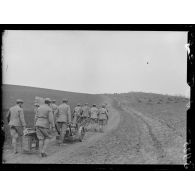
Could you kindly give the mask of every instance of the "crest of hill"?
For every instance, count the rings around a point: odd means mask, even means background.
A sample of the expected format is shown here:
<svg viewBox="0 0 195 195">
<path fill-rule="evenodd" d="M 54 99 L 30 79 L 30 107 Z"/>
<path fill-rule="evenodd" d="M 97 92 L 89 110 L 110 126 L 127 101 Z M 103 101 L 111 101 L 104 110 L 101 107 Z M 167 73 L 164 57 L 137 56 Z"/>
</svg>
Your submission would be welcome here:
<svg viewBox="0 0 195 195">
<path fill-rule="evenodd" d="M 126 93 L 121 93 L 119 94 L 115 93 L 114 95 L 119 97 L 124 98 L 130 102 L 132 103 L 141 102 L 160 102 L 158 101 L 163 102 L 172 101 L 172 102 L 176 101 L 183 102 L 189 101 L 189 98 L 186 97 L 181 95 L 170 95 L 153 93 L 141 92 L 130 92 Z"/>
</svg>

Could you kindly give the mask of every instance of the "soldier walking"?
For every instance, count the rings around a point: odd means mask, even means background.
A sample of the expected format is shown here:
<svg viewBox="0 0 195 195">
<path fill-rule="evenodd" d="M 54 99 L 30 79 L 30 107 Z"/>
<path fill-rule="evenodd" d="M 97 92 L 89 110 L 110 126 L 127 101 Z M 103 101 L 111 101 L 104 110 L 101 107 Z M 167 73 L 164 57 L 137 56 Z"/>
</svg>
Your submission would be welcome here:
<svg viewBox="0 0 195 195">
<path fill-rule="evenodd" d="M 54 98 L 51 102 L 51 105 L 50 105 L 52 109 L 53 113 L 54 114 L 58 107 L 55 103 L 56 103 L 56 100 Z"/>
<path fill-rule="evenodd" d="M 68 101 L 67 99 L 63 99 L 62 102 L 62 104 L 58 106 L 58 107 L 55 112 L 55 117 L 58 119 L 56 120 L 58 125 L 57 124 L 58 128 L 58 129 L 60 133 L 60 142 L 63 143 L 64 139 L 64 137 L 68 128 L 68 124 L 71 123 L 71 110 L 69 104 L 68 106 Z"/>
<path fill-rule="evenodd" d="M 40 106 L 37 110 L 37 112 L 35 120 L 36 133 L 39 140 L 39 148 L 41 156 L 42 157 L 46 157 L 47 155 L 46 150 L 52 136 L 49 133 L 50 123 L 51 125 L 53 130 L 55 131 L 54 117 L 53 116 L 52 110 L 50 106 L 51 100 L 48 98 L 45 99 L 45 104 L 41 105 Z"/>
<path fill-rule="evenodd" d="M 23 108 L 22 109 L 23 104 L 23 100 L 19 99 L 16 101 L 16 105 L 10 108 L 7 114 L 7 120 L 10 127 L 10 132 L 12 140 L 12 144 L 15 155 L 18 152 L 17 147 L 17 143 L 19 142 L 21 149 L 21 153 L 22 151 L 22 143 L 23 131 L 24 131 L 26 127 L 26 123 L 25 122 Z"/>
<path fill-rule="evenodd" d="M 76 124 L 77 123 L 79 119 L 81 119 L 82 112 L 82 108 L 80 103 L 78 103 L 73 112 L 73 124 Z"/>
<path fill-rule="evenodd" d="M 86 104 L 82 107 L 82 115 L 83 121 L 84 119 L 87 123 L 90 116 L 90 109 L 88 105 L 88 103 L 84 103 Z"/>
<path fill-rule="evenodd" d="M 55 104 L 56 102 L 56 100 L 55 99 L 51 100 L 50 108 L 51 106 L 53 114 L 54 115 L 54 119 L 55 127 L 58 133 L 59 133 L 58 127 L 56 123 L 58 123 L 56 121 L 55 112 L 58 108 L 59 107 Z"/>
<path fill-rule="evenodd" d="M 107 108 L 106 110 L 104 103 L 101 108 L 99 110 L 99 119 L 100 131 L 104 132 L 103 131 L 103 127 L 107 124 L 108 117 L 108 115 Z"/>
<path fill-rule="evenodd" d="M 96 104 L 93 104 L 92 108 L 90 109 L 90 113 L 91 123 L 95 126 L 97 125 L 98 121 L 99 110 L 98 109 L 96 106 Z M 96 131 L 96 127 L 95 128 Z"/>
<path fill-rule="evenodd" d="M 34 109 L 34 124 L 35 126 L 35 122 L 37 113 L 37 109 L 39 108 L 39 104 L 37 103 L 35 103 L 34 106 L 35 106 Z"/>
</svg>

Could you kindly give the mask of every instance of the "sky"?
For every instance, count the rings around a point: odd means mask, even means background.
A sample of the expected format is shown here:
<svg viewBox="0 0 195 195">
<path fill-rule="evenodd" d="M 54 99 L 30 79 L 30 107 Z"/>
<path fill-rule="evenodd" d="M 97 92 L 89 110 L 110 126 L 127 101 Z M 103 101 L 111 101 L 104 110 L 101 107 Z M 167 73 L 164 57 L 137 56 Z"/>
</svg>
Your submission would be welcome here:
<svg viewBox="0 0 195 195">
<path fill-rule="evenodd" d="M 180 95 L 189 96 L 189 88 L 187 84 L 187 52 L 185 46 L 187 42 L 187 32 L 173 32 L 169 31 L 165 32 L 143 31 L 37 31 L 18 31 L 10 30 L 4 32 L 3 39 L 3 84 L 10 84 L 46 88 L 67 91 L 97 94 L 100 93 L 118 93 L 135 91 L 150 92 L 163 94 Z"/>
</svg>

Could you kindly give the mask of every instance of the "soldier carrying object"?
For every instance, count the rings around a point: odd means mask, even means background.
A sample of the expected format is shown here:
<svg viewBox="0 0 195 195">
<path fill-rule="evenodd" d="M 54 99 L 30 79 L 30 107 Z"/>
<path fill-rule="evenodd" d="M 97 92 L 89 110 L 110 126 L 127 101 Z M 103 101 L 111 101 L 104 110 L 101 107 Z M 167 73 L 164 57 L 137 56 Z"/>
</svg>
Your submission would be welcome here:
<svg viewBox="0 0 195 195">
<path fill-rule="evenodd" d="M 53 113 L 57 110 L 58 106 L 54 103 L 56 103 L 56 100 L 54 98 L 51 102 L 51 106 Z"/>
<path fill-rule="evenodd" d="M 90 116 L 90 109 L 88 105 L 88 103 L 84 103 L 86 104 L 82 107 L 82 116 L 84 120 L 87 120 Z"/>
<path fill-rule="evenodd" d="M 55 103 L 56 103 L 56 100 L 55 99 L 51 100 L 51 102 L 50 106 L 51 106 L 54 117 L 54 119 L 55 127 L 59 135 L 59 133 L 58 127 L 56 123 L 55 111 L 56 111 L 58 107 Z"/>
<path fill-rule="evenodd" d="M 39 105 L 40 104 L 36 103 L 34 105 L 34 112 L 35 114 L 37 110 L 39 106 Z"/>
<path fill-rule="evenodd" d="M 26 123 L 24 118 L 24 114 L 22 106 L 23 106 L 23 100 L 17 98 L 16 105 L 10 108 L 7 114 L 7 120 L 10 127 L 10 132 L 12 140 L 12 144 L 15 155 L 18 151 L 17 150 L 17 142 L 21 143 L 20 144 L 21 150 L 22 153 L 22 143 L 23 131 L 24 131 L 26 127 Z"/>
<path fill-rule="evenodd" d="M 35 106 L 34 111 L 34 115 L 35 115 L 34 120 L 34 124 L 35 126 L 35 121 L 37 113 L 37 109 L 38 109 L 40 105 L 37 103 L 35 103 L 34 106 Z"/>
<path fill-rule="evenodd" d="M 106 122 L 108 119 L 108 113 L 106 109 L 104 104 L 103 103 L 102 108 L 99 109 L 99 121 L 100 129 L 103 133 L 103 127 L 108 123 Z"/>
<path fill-rule="evenodd" d="M 49 133 L 50 123 L 51 125 L 53 130 L 55 131 L 54 117 L 53 116 L 52 110 L 50 106 L 51 100 L 48 98 L 45 99 L 45 104 L 41 105 L 40 106 L 37 110 L 36 118 L 35 121 L 36 133 L 39 140 L 39 148 L 41 156 L 42 157 L 47 157 L 46 150 L 51 138 L 51 136 Z"/>
<path fill-rule="evenodd" d="M 63 143 L 65 134 L 66 134 L 66 131 L 68 131 L 68 124 L 71 123 L 71 112 L 70 105 L 68 105 L 68 101 L 67 99 L 63 99 L 62 102 L 62 104 L 58 106 L 58 108 L 56 110 L 54 115 L 55 115 L 57 123 L 58 129 L 60 132 L 60 139 L 61 143 Z"/>
<path fill-rule="evenodd" d="M 93 104 L 93 106 L 90 110 L 90 116 L 92 124 L 96 124 L 98 121 L 98 116 L 99 112 L 97 106 L 96 108 L 96 104 Z"/>
<path fill-rule="evenodd" d="M 105 108 L 107 111 L 108 114 L 109 112 L 108 107 L 108 103 L 105 103 Z M 106 120 L 106 125 L 108 122 L 108 120 Z"/>
<path fill-rule="evenodd" d="M 73 124 L 76 124 L 81 117 L 82 113 L 82 108 L 80 103 L 78 103 L 73 112 L 73 118 L 74 116 L 73 120 Z"/>
</svg>

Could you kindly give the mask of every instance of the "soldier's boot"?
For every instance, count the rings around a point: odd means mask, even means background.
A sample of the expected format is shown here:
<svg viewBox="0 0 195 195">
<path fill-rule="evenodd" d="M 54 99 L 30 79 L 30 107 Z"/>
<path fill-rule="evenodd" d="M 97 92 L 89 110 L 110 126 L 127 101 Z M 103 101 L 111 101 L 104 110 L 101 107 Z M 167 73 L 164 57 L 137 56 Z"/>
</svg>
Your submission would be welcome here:
<svg viewBox="0 0 195 195">
<path fill-rule="evenodd" d="M 104 132 L 103 127 L 103 125 L 100 125 L 100 132 Z"/>
<path fill-rule="evenodd" d="M 14 154 L 18 153 L 17 148 L 17 142 L 16 138 L 12 138 L 12 140 L 13 152 Z"/>
<path fill-rule="evenodd" d="M 39 139 L 39 148 L 40 156 L 43 157 L 42 153 L 44 142 L 45 141 L 41 139 L 40 141 Z"/>
<path fill-rule="evenodd" d="M 42 150 L 41 155 L 42 157 L 46 157 L 47 155 L 46 150 L 48 145 L 50 141 L 49 139 L 45 139 L 44 141 Z"/>
</svg>

